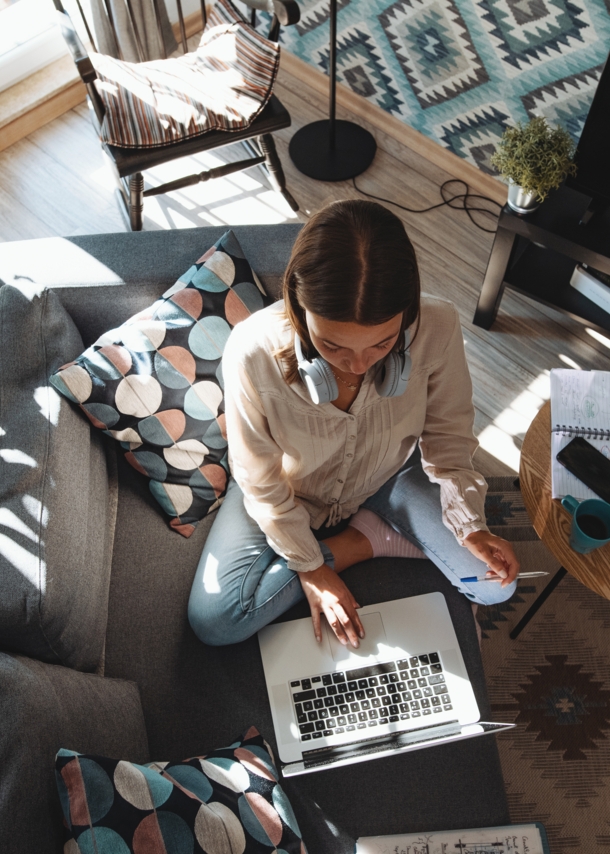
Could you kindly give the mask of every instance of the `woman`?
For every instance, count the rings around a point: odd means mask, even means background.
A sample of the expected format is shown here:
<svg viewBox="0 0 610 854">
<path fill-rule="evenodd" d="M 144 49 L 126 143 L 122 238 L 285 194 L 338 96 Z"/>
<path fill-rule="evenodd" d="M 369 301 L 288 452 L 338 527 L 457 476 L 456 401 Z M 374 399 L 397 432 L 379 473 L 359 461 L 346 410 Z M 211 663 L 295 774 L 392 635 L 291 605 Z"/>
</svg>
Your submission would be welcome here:
<svg viewBox="0 0 610 854">
<path fill-rule="evenodd" d="M 350 565 L 377 556 L 428 557 L 472 603 L 492 604 L 511 597 L 519 565 L 510 544 L 487 531 L 484 513 L 485 480 L 471 467 L 474 450 L 472 390 L 457 311 L 450 302 L 430 297 L 421 299 L 417 261 L 401 220 L 384 208 L 368 201 L 349 200 L 332 203 L 310 219 L 297 238 L 284 278 L 284 299 L 239 324 L 230 336 L 223 358 L 227 430 L 233 477 L 207 540 L 191 592 L 188 619 L 201 641 L 219 646 L 248 638 L 305 596 L 310 606 L 316 638 L 321 639 L 320 614 L 324 614 L 340 642 L 357 647 L 364 633 L 356 610 L 359 606 L 339 574 Z M 500 583 L 464 583 L 460 578 L 486 575 Z"/>
</svg>

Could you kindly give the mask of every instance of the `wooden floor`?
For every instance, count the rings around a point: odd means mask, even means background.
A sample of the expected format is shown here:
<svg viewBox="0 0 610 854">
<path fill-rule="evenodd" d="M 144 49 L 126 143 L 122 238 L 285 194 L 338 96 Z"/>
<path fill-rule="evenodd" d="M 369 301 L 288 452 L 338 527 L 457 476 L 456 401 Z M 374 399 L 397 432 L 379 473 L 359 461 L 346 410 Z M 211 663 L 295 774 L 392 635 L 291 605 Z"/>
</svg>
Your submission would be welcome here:
<svg viewBox="0 0 610 854">
<path fill-rule="evenodd" d="M 549 393 L 548 371 L 554 367 L 609 369 L 610 341 L 559 313 L 507 291 L 497 323 L 489 333 L 471 323 L 493 237 L 472 225 L 465 214 L 445 207 L 425 214 L 399 213 L 418 252 L 424 291 L 451 299 L 460 311 L 474 388 L 477 433 L 481 446 L 477 454 L 477 467 L 486 475 L 510 474 L 518 470 L 519 452 L 524 432 Z M 0 241 L 126 230 L 115 195 L 115 183 L 89 119 L 87 105 L 80 106 L 0 153 Z M 274 193 L 259 166 L 251 171 L 145 201 L 145 230 L 200 226 L 207 224 L 272 223 L 295 219 L 284 200 Z M 422 208 L 439 202 L 439 185 L 451 176 L 376 127 L 369 126 L 377 141 L 379 151 L 371 168 L 357 180 L 365 191 L 396 200 L 409 207 Z M 276 135 L 290 190 L 301 205 L 299 218 L 304 220 L 331 199 L 359 196 L 350 182 L 332 184 L 313 181 L 300 174 L 292 165 L 286 148 L 295 128 L 325 116 L 326 100 L 302 84 L 300 80 L 281 69 L 276 92 L 293 117 L 293 127 Z M 218 154 L 195 156 L 145 174 L 150 185 L 201 170 L 219 161 Z M 233 145 L 226 156 L 241 158 L 244 149 Z M 340 118 L 351 118 L 340 110 Z"/>
</svg>

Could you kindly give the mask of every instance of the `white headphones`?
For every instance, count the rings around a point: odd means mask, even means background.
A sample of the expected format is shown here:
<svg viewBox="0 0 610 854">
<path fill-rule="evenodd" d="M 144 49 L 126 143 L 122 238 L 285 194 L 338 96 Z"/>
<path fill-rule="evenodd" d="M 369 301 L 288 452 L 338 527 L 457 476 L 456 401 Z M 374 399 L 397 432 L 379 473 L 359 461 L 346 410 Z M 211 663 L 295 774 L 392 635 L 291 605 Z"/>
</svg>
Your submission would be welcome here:
<svg viewBox="0 0 610 854">
<path fill-rule="evenodd" d="M 317 357 L 311 361 L 305 359 L 300 339 L 295 332 L 294 345 L 299 374 L 306 386 L 314 404 L 323 404 L 336 400 L 339 394 L 337 383 L 331 367 L 323 358 Z M 407 351 L 410 344 L 410 336 L 408 330 L 404 331 L 404 350 L 402 354 L 395 351 L 390 352 L 381 364 L 375 378 L 376 390 L 380 397 L 396 397 L 401 395 L 405 392 L 411 367 L 411 358 Z"/>
</svg>

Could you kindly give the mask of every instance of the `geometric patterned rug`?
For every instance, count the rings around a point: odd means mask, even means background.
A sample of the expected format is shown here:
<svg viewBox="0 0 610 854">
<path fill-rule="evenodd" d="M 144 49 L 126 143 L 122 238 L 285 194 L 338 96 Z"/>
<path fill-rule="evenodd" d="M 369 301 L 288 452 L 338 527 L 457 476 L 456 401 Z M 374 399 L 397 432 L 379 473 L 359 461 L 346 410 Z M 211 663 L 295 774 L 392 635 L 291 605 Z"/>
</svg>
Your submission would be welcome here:
<svg viewBox="0 0 610 854">
<path fill-rule="evenodd" d="M 610 0 L 393 0 L 338 0 L 337 39 L 337 69 L 338 81 L 488 173 L 495 172 L 489 163 L 490 154 L 506 126 L 537 114 L 564 125 L 577 142 L 610 47 Z M 329 0 L 298 0 L 302 18 L 298 25 L 281 29 L 281 45 L 305 61 L 328 73 L 329 57 Z"/>
<path fill-rule="evenodd" d="M 486 509 L 492 531 L 512 541 L 524 571 L 546 569 L 549 576 L 520 583 L 514 598 L 500 606 L 479 608 L 477 617 L 482 630 L 482 655 L 494 720 L 516 723 L 517 727 L 497 737 L 512 822 L 542 821 L 546 827 L 552 854 L 575 852 L 609 854 L 610 845 L 610 601 L 603 599 L 567 574 L 516 640 L 510 640 L 509 633 L 560 566 L 529 526 L 521 497 L 513 478 L 488 478 L 489 491 Z"/>
</svg>

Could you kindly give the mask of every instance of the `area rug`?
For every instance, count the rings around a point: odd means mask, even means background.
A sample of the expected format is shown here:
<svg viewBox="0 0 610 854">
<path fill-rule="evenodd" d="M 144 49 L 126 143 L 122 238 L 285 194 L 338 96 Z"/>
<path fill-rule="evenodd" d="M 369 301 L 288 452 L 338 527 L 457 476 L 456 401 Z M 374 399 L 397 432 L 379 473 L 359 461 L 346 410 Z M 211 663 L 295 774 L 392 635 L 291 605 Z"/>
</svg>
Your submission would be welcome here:
<svg viewBox="0 0 610 854">
<path fill-rule="evenodd" d="M 515 722 L 517 727 L 497 737 L 512 822 L 542 821 L 546 827 L 552 854 L 608 852 L 610 848 L 610 610 L 610 604 L 567 574 L 516 640 L 511 640 L 509 634 L 560 566 L 530 527 L 517 482 L 511 478 L 488 478 L 489 490 L 486 508 L 491 530 L 512 542 L 524 570 L 547 570 L 550 576 L 520 583 L 512 600 L 500 606 L 479 608 L 478 618 L 482 631 L 482 653 L 494 721 Z"/>
<path fill-rule="evenodd" d="M 494 172 L 488 160 L 506 125 L 538 114 L 565 125 L 576 141 L 580 135 L 610 44 L 610 0 L 338 0 L 337 41 L 337 74 L 340 82 L 409 125 L 487 172 Z M 328 74 L 329 62 L 329 0 L 299 0 L 302 20 L 295 26 L 282 28 L 282 45 L 302 59 Z"/>
</svg>

